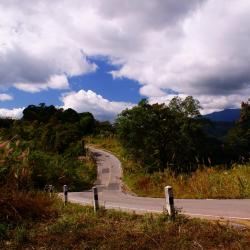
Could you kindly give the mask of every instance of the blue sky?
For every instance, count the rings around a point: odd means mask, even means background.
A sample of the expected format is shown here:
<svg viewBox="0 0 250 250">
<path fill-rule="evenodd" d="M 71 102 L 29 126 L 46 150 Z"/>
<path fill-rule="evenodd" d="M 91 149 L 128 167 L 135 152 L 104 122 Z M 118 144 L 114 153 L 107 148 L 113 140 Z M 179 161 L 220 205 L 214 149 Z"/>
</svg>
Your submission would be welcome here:
<svg viewBox="0 0 250 250">
<path fill-rule="evenodd" d="M 17 88 L 10 88 L 7 93 L 13 96 L 13 100 L 6 101 L 1 103 L 1 108 L 8 108 L 25 107 L 31 104 L 37 105 L 40 103 L 46 103 L 47 105 L 51 105 L 62 106 L 63 104 L 60 98 L 61 94 L 66 92 L 73 91 L 86 90 L 91 90 L 109 100 L 135 103 L 139 102 L 141 98 L 146 97 L 139 94 L 139 90 L 140 86 L 138 82 L 129 79 L 125 77 L 119 78 L 113 78 L 109 72 L 119 68 L 119 66 L 110 65 L 106 58 L 99 59 L 89 59 L 91 62 L 96 64 L 97 68 L 95 72 L 91 72 L 86 74 L 69 78 L 70 90 L 55 90 L 51 89 L 43 91 L 36 93 L 31 93 L 16 89 Z"/>
<path fill-rule="evenodd" d="M 27 0 L 0 0 L 0 116 L 21 117 L 23 108 L 28 105 L 43 103 L 56 105 L 65 109 L 72 108 L 79 112 L 90 111 L 99 119 L 112 119 L 124 109 L 133 107 L 141 98 L 146 97 L 150 103 L 167 103 L 175 96 L 182 98 L 190 95 L 199 100 L 203 108 L 202 113 L 209 113 L 227 108 L 236 108 L 250 97 L 250 75 L 249 71 L 250 51 L 250 0 L 192 0 L 188 1 L 162 0 L 149 1 L 135 0 L 131 1 L 115 0 L 52 0 L 31 1 Z"/>
<path fill-rule="evenodd" d="M 109 100 L 127 102 L 138 103 L 143 96 L 139 94 L 140 85 L 139 82 L 131 80 L 125 77 L 119 78 L 113 78 L 110 73 L 111 71 L 119 69 L 119 66 L 110 65 L 107 59 L 103 58 L 104 59 L 95 59 L 89 60 L 94 63 L 98 66 L 97 71 L 85 75 L 71 78 L 69 81 L 71 85 L 71 89 L 75 91 L 79 91 L 81 89 L 87 90 L 91 90 L 101 95 Z"/>
</svg>

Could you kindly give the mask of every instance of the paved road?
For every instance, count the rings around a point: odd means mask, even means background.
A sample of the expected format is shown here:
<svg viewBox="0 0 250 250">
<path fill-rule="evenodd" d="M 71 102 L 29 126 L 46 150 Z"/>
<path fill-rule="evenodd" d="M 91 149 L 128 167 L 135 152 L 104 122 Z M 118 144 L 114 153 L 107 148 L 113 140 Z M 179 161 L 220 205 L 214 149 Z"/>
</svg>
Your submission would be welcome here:
<svg viewBox="0 0 250 250">
<path fill-rule="evenodd" d="M 99 194 L 100 203 L 107 208 L 113 208 L 123 210 L 131 210 L 139 212 L 162 212 L 165 206 L 165 202 L 163 198 L 149 198 L 133 196 L 123 192 L 121 176 L 122 176 L 122 170 L 120 161 L 112 154 L 102 150 L 91 148 L 90 149 L 96 159 L 98 168 L 98 177 L 96 184 Z M 180 209 L 181 213 L 199 217 L 209 217 L 229 219 L 239 219 L 250 220 L 250 199 L 239 200 L 233 199 L 224 200 L 202 199 L 203 200 L 195 199 L 175 199 L 175 207 Z M 79 192 L 69 193 L 69 200 L 73 202 L 88 204 L 92 204 L 92 199 L 93 195 L 91 191 L 87 191 L 83 192 Z"/>
</svg>

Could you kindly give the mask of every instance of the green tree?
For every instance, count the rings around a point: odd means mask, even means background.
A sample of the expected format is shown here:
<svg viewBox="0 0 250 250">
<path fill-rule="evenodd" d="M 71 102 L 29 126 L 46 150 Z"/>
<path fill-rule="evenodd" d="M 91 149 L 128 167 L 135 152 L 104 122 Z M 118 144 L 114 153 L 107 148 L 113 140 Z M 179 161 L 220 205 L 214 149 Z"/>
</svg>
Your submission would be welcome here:
<svg viewBox="0 0 250 250">
<path fill-rule="evenodd" d="M 244 161 L 245 160 L 249 160 L 250 154 L 249 156 L 250 148 L 250 99 L 246 102 L 242 102 L 241 106 L 240 117 L 235 126 L 229 132 L 227 138 L 227 143 L 228 143 L 231 150 L 232 155 L 233 155 L 235 160 L 238 160 L 239 158 Z"/>
<path fill-rule="evenodd" d="M 82 134 L 85 135 L 93 133 L 95 126 L 95 120 L 92 114 L 88 112 L 84 112 L 86 113 L 81 113 L 79 114 L 80 118 L 80 129 Z"/>
<path fill-rule="evenodd" d="M 145 164 L 146 168 L 150 171 L 167 168 L 173 168 L 176 172 L 187 171 L 191 167 L 195 168 L 197 165 L 197 158 L 202 158 L 204 153 L 202 145 L 205 139 L 205 135 L 202 130 L 202 119 L 198 119 L 200 115 L 199 111 L 200 105 L 194 98 L 188 97 L 183 100 L 177 97 L 172 100 L 168 106 L 164 104 L 156 104 L 150 105 L 147 100 L 143 99 L 139 104 L 131 109 L 123 111 L 118 117 L 116 121 L 116 127 L 118 135 L 127 152 L 137 160 Z"/>
</svg>

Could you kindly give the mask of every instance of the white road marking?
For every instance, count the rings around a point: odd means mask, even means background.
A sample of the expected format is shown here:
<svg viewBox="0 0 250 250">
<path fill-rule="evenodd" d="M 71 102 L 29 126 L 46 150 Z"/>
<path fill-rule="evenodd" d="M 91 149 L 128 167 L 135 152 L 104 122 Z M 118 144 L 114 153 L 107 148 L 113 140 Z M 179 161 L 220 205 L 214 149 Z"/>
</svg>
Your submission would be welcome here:
<svg viewBox="0 0 250 250">
<path fill-rule="evenodd" d="M 250 217 L 243 217 L 227 216 L 223 216 L 213 215 L 203 214 L 193 213 L 181 212 L 180 214 L 188 215 L 191 216 L 206 217 L 210 217 L 222 219 L 242 220 L 250 220 Z M 160 210 L 146 209 L 134 207 L 130 207 L 115 205 L 107 205 L 106 202 L 102 202 L 106 205 L 104 207 L 106 208 L 121 209 L 136 211 L 142 211 L 156 213 L 160 213 L 164 211 L 162 210 L 163 211 Z M 79 200 L 79 199 L 70 198 L 70 201 L 75 202 L 79 202 L 83 204 L 91 204 L 92 206 L 93 202 L 91 200 L 87 199 L 83 199 Z"/>
<path fill-rule="evenodd" d="M 181 214 L 193 216 L 198 216 L 209 217 L 220 218 L 224 219 L 223 218 L 229 219 L 233 219 L 246 220 L 250 220 L 250 217 L 239 217 L 229 216 L 225 216 L 209 215 L 201 214 L 187 213 L 183 212 L 185 213 L 181 213 Z"/>
</svg>

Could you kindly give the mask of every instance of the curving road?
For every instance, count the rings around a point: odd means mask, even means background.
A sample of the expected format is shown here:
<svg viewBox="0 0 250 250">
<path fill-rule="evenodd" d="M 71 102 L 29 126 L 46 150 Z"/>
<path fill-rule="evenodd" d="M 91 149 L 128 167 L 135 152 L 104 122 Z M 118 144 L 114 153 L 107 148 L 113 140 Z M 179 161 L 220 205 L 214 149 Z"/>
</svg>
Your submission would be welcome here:
<svg viewBox="0 0 250 250">
<path fill-rule="evenodd" d="M 162 198 L 150 198 L 133 196 L 124 192 L 121 178 L 122 174 L 122 170 L 120 161 L 115 156 L 108 152 L 93 148 L 88 148 L 93 154 L 97 162 L 98 170 L 98 178 L 96 182 L 96 187 L 98 188 L 100 204 L 107 208 L 111 208 L 123 210 L 127 210 L 139 212 L 162 212 L 165 207 L 165 200 Z M 208 217 L 225 219 L 230 220 L 250 220 L 250 199 L 230 199 L 224 200 L 202 199 L 203 200 L 195 199 L 175 199 L 175 207 L 181 211 L 181 213 L 196 217 Z M 85 204 L 92 204 L 92 200 L 93 196 L 92 191 L 85 191 L 83 192 L 73 192 L 68 194 L 69 201 Z"/>
</svg>

